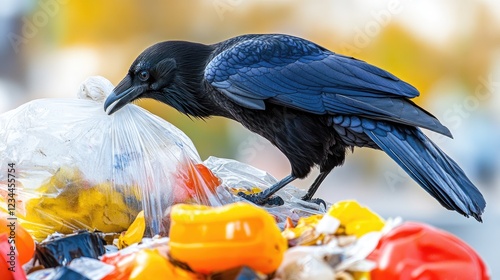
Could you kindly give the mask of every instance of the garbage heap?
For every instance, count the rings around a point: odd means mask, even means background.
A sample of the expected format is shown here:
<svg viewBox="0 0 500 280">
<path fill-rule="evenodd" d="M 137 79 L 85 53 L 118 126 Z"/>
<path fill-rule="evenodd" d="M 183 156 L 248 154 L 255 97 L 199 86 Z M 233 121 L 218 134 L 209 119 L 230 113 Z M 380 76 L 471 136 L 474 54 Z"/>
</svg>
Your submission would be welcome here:
<svg viewBox="0 0 500 280">
<path fill-rule="evenodd" d="M 93 77 L 86 81 L 78 92 L 78 99 L 45 99 L 32 101 L 0 116 L 0 221 L 0 279 L 296 279 L 490 279 L 488 270 L 477 253 L 457 237 L 428 225 L 381 217 L 368 208 L 353 201 L 319 204 L 301 201 L 303 190 L 288 186 L 277 193 L 284 201 L 283 205 L 254 205 L 241 198 L 238 193 L 257 193 L 276 183 L 276 179 L 265 172 L 236 161 L 212 157 L 202 162 L 191 140 L 176 127 L 135 105 L 129 105 L 111 116 L 105 114 L 102 103 L 114 86 L 102 77 Z"/>
</svg>

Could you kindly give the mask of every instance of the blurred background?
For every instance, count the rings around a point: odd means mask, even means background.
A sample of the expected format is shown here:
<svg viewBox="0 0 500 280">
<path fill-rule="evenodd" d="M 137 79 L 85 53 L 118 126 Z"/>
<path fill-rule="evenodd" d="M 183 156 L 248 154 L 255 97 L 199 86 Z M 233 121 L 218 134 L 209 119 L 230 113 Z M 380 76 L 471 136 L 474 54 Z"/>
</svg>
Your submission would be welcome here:
<svg viewBox="0 0 500 280">
<path fill-rule="evenodd" d="M 355 199 L 367 205 L 384 217 L 401 216 L 405 219 L 422 221 L 450 231 L 467 241 L 484 257 L 494 275 L 500 273 L 500 247 L 497 240 L 500 235 L 500 148 L 500 13 L 500 2 L 492 0 L 433 0 L 345 1 L 335 0 L 283 1 L 207 0 L 203 1 L 117 0 L 100 1 L 96 0 L 0 0 L 0 114 L 36 98 L 57 97 L 74 98 L 81 82 L 91 75 L 102 75 L 116 84 L 126 73 L 130 64 L 143 49 L 158 41 L 178 39 L 210 44 L 246 33 L 288 33 L 311 40 L 335 52 L 353 56 L 385 69 L 418 88 L 421 93 L 416 102 L 437 116 L 452 131 L 455 140 L 428 133 L 459 164 L 482 191 L 488 203 L 482 224 L 444 209 L 382 152 L 356 148 L 343 167 L 333 170 L 316 195 L 330 202 L 346 199 Z M 151 101 L 141 101 L 141 105 L 179 127 L 193 140 L 203 160 L 211 155 L 238 159 L 267 171 L 279 179 L 290 173 L 288 162 L 280 152 L 265 140 L 248 132 L 238 124 L 224 119 L 216 118 L 205 121 L 193 121 L 165 106 Z M 297 187 L 307 187 L 318 172 L 314 172 L 307 180 L 294 182 Z"/>
</svg>

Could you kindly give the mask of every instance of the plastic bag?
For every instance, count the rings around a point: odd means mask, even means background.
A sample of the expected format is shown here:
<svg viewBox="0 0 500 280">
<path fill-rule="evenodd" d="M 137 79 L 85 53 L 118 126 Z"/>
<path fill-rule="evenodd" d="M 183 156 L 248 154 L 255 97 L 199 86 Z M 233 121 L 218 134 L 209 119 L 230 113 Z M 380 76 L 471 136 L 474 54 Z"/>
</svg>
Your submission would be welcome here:
<svg viewBox="0 0 500 280">
<path fill-rule="evenodd" d="M 244 163 L 233 160 L 214 157 L 210 157 L 203 163 L 209 168 L 221 179 L 223 188 L 217 188 L 217 194 L 220 201 L 225 204 L 246 200 L 236 195 L 240 190 L 256 191 L 261 191 L 269 187 L 278 182 L 275 178 L 266 172 Z M 284 205 L 266 207 L 267 211 L 274 216 L 279 227 L 284 230 L 288 218 L 296 222 L 302 217 L 306 217 L 316 214 L 323 214 L 331 204 L 326 202 L 326 205 L 319 205 L 315 203 L 304 201 L 301 199 L 307 192 L 290 185 L 288 185 L 276 193 L 284 200 Z"/>
<path fill-rule="evenodd" d="M 68 265 L 73 260 L 82 257 L 88 257 L 96 259 L 105 253 L 105 240 L 101 237 L 99 233 L 94 233 L 83 231 L 78 233 L 64 236 L 55 235 L 37 245 L 36 254 L 35 258 L 40 262 L 40 264 L 47 268 Z"/>
<path fill-rule="evenodd" d="M 135 105 L 129 105 L 109 117 L 104 111 L 102 102 L 114 87 L 109 81 L 100 77 L 88 78 L 79 91 L 79 99 L 44 99 L 32 101 L 0 116 L 0 204 L 3 210 L 18 217 L 25 228 L 39 240 L 54 232 L 70 233 L 79 229 L 95 229 L 106 232 L 119 232 L 127 229 L 139 211 L 144 210 L 147 223 L 147 235 L 159 234 L 166 229 L 161 223 L 164 210 L 175 202 L 215 205 L 221 204 L 214 192 L 219 180 L 202 165 L 198 154 L 190 139 L 181 131 L 164 120 Z"/>
</svg>

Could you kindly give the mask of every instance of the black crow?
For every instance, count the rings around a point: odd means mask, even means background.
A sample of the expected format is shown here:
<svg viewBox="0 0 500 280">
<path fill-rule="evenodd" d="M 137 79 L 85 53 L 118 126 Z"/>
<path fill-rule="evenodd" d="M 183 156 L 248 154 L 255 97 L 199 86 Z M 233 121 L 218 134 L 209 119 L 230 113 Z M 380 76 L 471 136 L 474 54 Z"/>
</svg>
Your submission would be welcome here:
<svg viewBox="0 0 500 280">
<path fill-rule="evenodd" d="M 167 104 L 187 115 L 199 118 L 221 116 L 240 122 L 243 126 L 267 139 L 285 154 L 291 165 L 291 174 L 258 195 L 241 195 L 257 204 L 263 204 L 277 191 L 295 179 L 306 177 L 314 166 L 318 166 L 321 172 L 302 199 L 310 200 L 322 182 L 334 167 L 342 165 L 347 151 L 357 147 L 366 147 L 383 150 L 420 185 L 447 209 L 454 210 L 467 217 L 472 216 L 480 221 L 486 204 L 482 195 L 457 164 L 424 135 L 418 127 L 424 128 L 451 137 L 450 131 L 428 112 L 409 100 L 420 94 L 415 88 L 386 71 L 356 59 L 332 52 L 312 42 L 294 36 L 275 34 L 260 35 L 244 35 L 211 45 L 180 41 L 168 41 L 155 44 L 144 51 L 132 64 L 126 76 L 115 88 L 104 104 L 108 114 L 112 114 L 128 103 L 140 98 L 151 98 Z"/>
</svg>

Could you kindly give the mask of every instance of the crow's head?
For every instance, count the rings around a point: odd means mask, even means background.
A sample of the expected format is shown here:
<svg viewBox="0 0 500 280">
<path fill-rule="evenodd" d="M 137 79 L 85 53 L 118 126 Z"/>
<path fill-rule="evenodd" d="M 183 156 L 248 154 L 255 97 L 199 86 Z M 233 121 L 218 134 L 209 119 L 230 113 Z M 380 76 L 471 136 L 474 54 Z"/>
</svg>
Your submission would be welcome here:
<svg viewBox="0 0 500 280">
<path fill-rule="evenodd" d="M 114 89 L 105 102 L 104 109 L 108 114 L 112 114 L 127 104 L 135 100 L 142 98 L 151 98 L 167 104 L 173 107 L 183 113 L 198 117 L 203 117 L 206 113 L 200 101 L 201 82 L 203 75 L 203 70 L 211 51 L 209 46 L 194 43 L 178 41 L 169 41 L 156 44 L 150 47 L 140 54 L 132 64 L 126 76 Z"/>
</svg>

